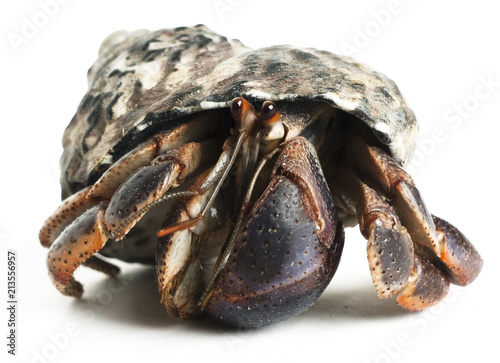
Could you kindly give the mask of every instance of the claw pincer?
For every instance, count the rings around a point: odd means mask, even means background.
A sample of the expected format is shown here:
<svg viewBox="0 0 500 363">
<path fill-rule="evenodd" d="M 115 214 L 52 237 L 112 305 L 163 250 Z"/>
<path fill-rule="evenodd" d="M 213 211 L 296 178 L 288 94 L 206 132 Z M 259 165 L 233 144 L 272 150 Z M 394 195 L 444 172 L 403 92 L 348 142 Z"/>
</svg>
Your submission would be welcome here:
<svg viewBox="0 0 500 363">
<path fill-rule="evenodd" d="M 279 155 L 268 186 L 251 210 L 233 249 L 205 308 L 208 313 L 227 324 L 243 327 L 257 327 L 281 321 L 308 309 L 318 298 L 331 280 L 337 268 L 342 250 L 344 239 L 342 228 L 334 210 L 331 195 L 321 170 L 318 166 L 316 152 L 304 138 L 297 138 L 288 144 Z M 307 179 L 315 181 L 311 183 L 304 183 Z"/>
</svg>

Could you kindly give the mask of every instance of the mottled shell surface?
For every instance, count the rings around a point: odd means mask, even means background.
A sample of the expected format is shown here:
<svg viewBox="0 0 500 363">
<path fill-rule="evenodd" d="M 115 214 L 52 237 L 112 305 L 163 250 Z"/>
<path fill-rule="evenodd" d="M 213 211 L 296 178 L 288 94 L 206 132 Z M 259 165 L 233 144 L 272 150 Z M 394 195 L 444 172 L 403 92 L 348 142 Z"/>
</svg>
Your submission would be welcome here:
<svg viewBox="0 0 500 363">
<path fill-rule="evenodd" d="M 251 50 L 236 40 L 230 40 L 201 25 L 193 27 L 153 31 L 117 32 L 110 35 L 101 46 L 98 59 L 88 72 L 89 89 L 63 136 L 64 153 L 61 160 L 63 199 L 89 184 L 117 159 L 158 130 L 167 128 L 179 121 L 180 117 L 204 110 L 228 107 L 228 103 L 235 97 L 243 97 L 250 101 L 279 100 L 322 101 L 353 115 L 367 124 L 382 143 L 387 145 L 393 157 L 402 165 L 409 161 L 414 152 L 418 129 L 415 117 L 393 80 L 348 57 L 335 55 L 329 52 L 283 45 Z"/>
</svg>

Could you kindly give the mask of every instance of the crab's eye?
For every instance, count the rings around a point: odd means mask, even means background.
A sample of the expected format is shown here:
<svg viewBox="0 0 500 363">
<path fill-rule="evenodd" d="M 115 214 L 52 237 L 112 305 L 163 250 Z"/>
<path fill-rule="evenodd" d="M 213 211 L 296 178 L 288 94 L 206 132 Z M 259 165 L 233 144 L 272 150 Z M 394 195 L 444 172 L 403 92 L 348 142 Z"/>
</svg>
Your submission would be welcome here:
<svg viewBox="0 0 500 363">
<path fill-rule="evenodd" d="M 235 128 L 239 131 L 247 130 L 247 132 L 251 132 L 255 129 L 258 124 L 258 118 L 255 112 L 253 105 L 242 97 L 232 99 L 230 108 L 232 116 L 236 123 Z"/>
<path fill-rule="evenodd" d="M 280 115 L 274 102 L 269 101 L 265 101 L 262 106 L 261 113 L 261 120 L 264 126 L 270 125 L 271 124 L 275 122 L 279 119 Z"/>
<path fill-rule="evenodd" d="M 239 120 L 241 116 L 242 113 L 243 103 L 244 100 L 241 98 L 234 98 L 231 103 L 231 108 L 230 106 L 232 116 L 235 120 Z"/>
<path fill-rule="evenodd" d="M 283 124 L 280 118 L 280 114 L 277 108 L 276 104 L 270 101 L 265 101 L 262 106 L 261 110 L 260 117 L 262 128 L 262 141 L 267 144 L 273 141 L 281 140 L 285 134 L 285 129 Z"/>
</svg>

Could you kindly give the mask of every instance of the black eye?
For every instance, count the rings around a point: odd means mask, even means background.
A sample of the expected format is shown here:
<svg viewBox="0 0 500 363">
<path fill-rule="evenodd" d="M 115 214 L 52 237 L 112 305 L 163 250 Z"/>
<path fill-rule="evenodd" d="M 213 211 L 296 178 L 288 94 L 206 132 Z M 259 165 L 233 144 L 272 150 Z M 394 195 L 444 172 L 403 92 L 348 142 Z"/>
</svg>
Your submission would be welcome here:
<svg viewBox="0 0 500 363">
<path fill-rule="evenodd" d="M 277 108 L 274 102 L 269 101 L 265 101 L 262 106 L 261 113 L 261 119 L 264 124 L 275 121 L 279 115 Z"/>
<path fill-rule="evenodd" d="M 232 116 L 235 120 L 239 120 L 241 116 L 243 104 L 243 102 L 242 98 L 234 98 L 231 103 L 231 108 L 230 106 Z"/>
</svg>

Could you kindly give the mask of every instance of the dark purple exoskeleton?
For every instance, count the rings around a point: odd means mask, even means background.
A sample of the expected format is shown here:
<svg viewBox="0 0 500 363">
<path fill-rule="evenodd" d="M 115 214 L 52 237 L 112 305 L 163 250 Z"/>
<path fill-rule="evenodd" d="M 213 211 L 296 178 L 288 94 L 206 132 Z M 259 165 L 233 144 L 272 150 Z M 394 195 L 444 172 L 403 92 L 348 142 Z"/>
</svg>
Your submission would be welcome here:
<svg viewBox="0 0 500 363">
<path fill-rule="evenodd" d="M 308 142 L 301 138 L 297 138 L 286 145 L 276 162 L 269 185 L 251 210 L 226 264 L 206 306 L 206 310 L 212 315 L 231 325 L 246 327 L 257 327 L 281 321 L 308 309 L 317 299 L 328 285 L 336 270 L 339 263 L 344 241 L 343 229 L 333 207 L 333 202 L 326 181 L 318 164 L 309 162 L 318 158 Z M 300 155 L 300 159 L 296 159 L 295 155 Z"/>
</svg>

